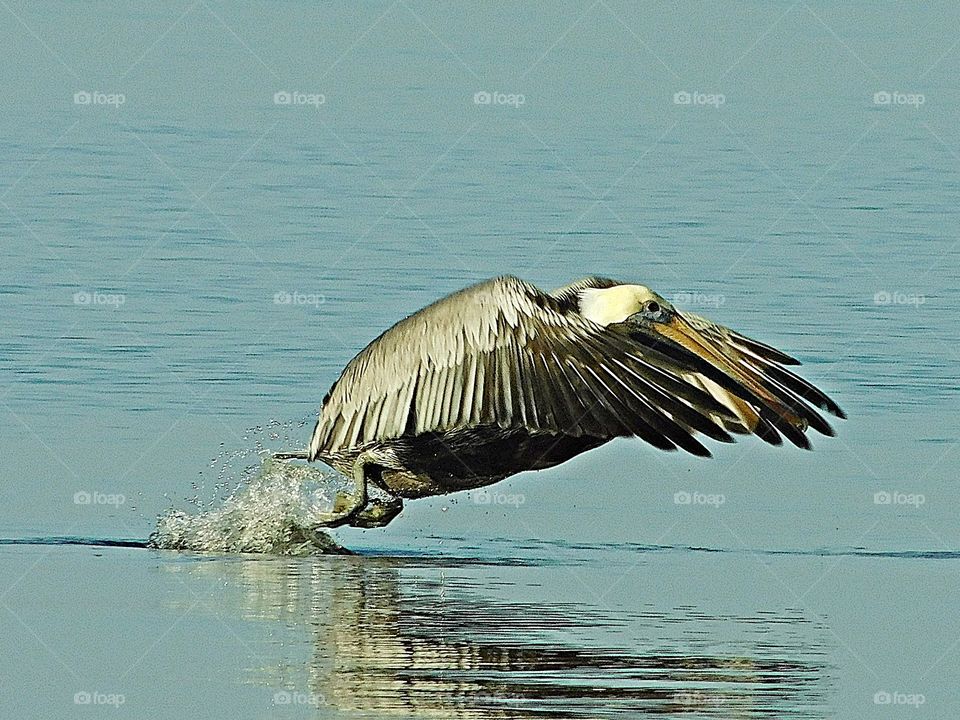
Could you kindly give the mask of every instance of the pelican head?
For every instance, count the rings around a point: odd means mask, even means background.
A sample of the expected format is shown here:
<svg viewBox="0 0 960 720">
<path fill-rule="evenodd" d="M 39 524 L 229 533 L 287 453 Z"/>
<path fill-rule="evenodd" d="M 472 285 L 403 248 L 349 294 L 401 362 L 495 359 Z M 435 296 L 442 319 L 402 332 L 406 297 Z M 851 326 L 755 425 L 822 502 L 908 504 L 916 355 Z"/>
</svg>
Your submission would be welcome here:
<svg viewBox="0 0 960 720">
<path fill-rule="evenodd" d="M 588 319 L 604 326 L 625 322 L 637 323 L 666 322 L 675 311 L 672 305 L 663 297 L 646 286 L 633 284 L 622 284 L 607 288 L 585 288 L 580 292 L 579 305 L 581 314 Z"/>
<path fill-rule="evenodd" d="M 580 292 L 579 305 L 581 314 L 588 319 L 606 327 L 620 327 L 630 331 L 637 330 L 649 337 L 659 338 L 682 346 L 696 355 L 722 369 L 746 385 L 749 381 L 736 363 L 732 363 L 729 358 L 717 344 L 709 339 L 666 299 L 646 286 L 634 284 L 620 284 L 605 288 L 585 288 Z"/>
</svg>

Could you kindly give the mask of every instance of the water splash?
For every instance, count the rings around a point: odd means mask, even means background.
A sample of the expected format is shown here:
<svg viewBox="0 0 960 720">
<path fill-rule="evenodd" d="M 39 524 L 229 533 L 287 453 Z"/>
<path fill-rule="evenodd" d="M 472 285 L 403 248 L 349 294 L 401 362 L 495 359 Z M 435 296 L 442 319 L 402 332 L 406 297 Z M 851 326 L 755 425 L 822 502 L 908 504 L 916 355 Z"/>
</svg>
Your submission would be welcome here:
<svg viewBox="0 0 960 720">
<path fill-rule="evenodd" d="M 217 552 L 304 555 L 348 552 L 327 534 L 317 529 L 319 518 L 332 510 L 336 494 L 352 490 L 352 480 L 338 473 L 320 470 L 314 467 L 277 460 L 267 456 L 223 502 L 222 506 L 193 513 L 173 509 L 161 517 L 148 542 L 153 548 Z"/>
<path fill-rule="evenodd" d="M 206 472 L 201 470 L 192 485 L 193 495 L 186 500 L 199 510 L 210 509 L 203 504 L 212 498 L 222 503 L 235 494 L 254 477 L 264 457 L 271 456 L 274 448 L 295 448 L 303 445 L 306 428 L 316 421 L 312 414 L 296 420 L 286 420 L 272 419 L 263 424 L 247 428 L 242 438 L 244 444 L 241 448 L 229 449 L 221 441 L 219 452 L 210 461 Z M 211 470 L 216 470 L 216 478 L 211 478 Z"/>
</svg>

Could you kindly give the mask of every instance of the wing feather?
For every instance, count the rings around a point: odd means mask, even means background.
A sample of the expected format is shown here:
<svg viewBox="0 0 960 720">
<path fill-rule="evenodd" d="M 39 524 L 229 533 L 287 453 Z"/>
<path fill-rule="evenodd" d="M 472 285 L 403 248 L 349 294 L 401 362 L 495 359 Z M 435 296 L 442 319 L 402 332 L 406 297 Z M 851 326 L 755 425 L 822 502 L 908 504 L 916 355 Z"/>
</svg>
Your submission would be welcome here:
<svg viewBox="0 0 960 720">
<path fill-rule="evenodd" d="M 461 397 L 461 412 L 457 425 L 465 426 L 470 424 L 474 416 L 474 399 L 476 395 L 477 363 L 478 359 L 477 355 L 469 354 L 465 356 L 464 371 L 464 386 Z"/>
<path fill-rule="evenodd" d="M 824 393 L 805 380 L 783 367 L 783 365 L 798 365 L 799 361 L 770 346 L 693 313 L 683 312 L 681 317 L 709 343 L 711 349 L 721 354 L 734 369 L 734 374 L 721 379 L 717 377 L 716 369 L 710 374 L 695 373 L 694 377 L 715 396 L 736 412 L 747 429 L 768 441 L 779 440 L 781 433 L 798 446 L 808 448 L 810 444 L 803 432 L 809 427 L 824 435 L 835 435 L 833 428 L 814 408 L 819 408 L 839 417 L 846 417 L 841 408 Z"/>
</svg>

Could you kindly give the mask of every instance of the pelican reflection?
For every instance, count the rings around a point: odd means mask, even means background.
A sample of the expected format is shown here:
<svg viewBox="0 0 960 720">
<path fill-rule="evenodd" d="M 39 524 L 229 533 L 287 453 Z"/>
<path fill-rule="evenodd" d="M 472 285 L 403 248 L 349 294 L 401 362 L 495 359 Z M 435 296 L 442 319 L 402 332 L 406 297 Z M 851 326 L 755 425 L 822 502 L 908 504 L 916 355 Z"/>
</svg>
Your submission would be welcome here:
<svg viewBox="0 0 960 720">
<path fill-rule="evenodd" d="M 472 720 L 518 720 L 522 718 L 601 718 L 656 714 L 662 716 L 743 718 L 824 716 L 830 681 L 819 640 L 826 632 L 797 610 L 758 613 L 755 617 L 711 616 L 694 607 L 663 609 L 647 606 L 632 610 L 613 610 L 585 603 L 560 603 L 544 599 L 544 589 L 521 579 L 525 568 L 421 558 L 324 557 L 308 559 L 269 558 L 197 562 L 193 572 L 235 575 L 237 611 L 246 621 L 282 626 L 290 639 L 283 642 L 284 659 L 254 669 L 249 679 L 281 694 L 281 701 L 316 704 L 317 718 L 364 716 Z"/>
</svg>

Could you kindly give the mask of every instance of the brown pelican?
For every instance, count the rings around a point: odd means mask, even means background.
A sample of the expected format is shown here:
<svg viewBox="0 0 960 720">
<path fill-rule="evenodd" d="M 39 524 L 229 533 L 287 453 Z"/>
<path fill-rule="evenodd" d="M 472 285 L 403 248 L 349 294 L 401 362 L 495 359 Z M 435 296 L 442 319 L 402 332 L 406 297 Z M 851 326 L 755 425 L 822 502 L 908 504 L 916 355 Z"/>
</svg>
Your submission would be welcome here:
<svg viewBox="0 0 960 720">
<path fill-rule="evenodd" d="M 355 479 L 355 492 L 339 496 L 322 525 L 382 526 L 399 514 L 403 498 L 418 498 L 485 486 L 522 471 L 549 468 L 618 437 L 635 436 L 662 450 L 681 449 L 701 457 L 711 455 L 697 435 L 732 443 L 731 433 L 754 434 L 771 445 L 781 445 L 783 436 L 798 447 L 809 449 L 806 429 L 834 435 L 817 407 L 843 419 L 843 410 L 825 394 L 784 367 L 800 363 L 777 349 L 691 313 L 680 310 L 649 288 L 591 276 L 549 293 L 515 277 L 504 276 L 482 282 L 447 296 L 395 324 L 352 359 L 325 397 L 307 451 L 278 453 L 276 457 L 323 461 Z M 386 500 L 368 496 L 368 483 L 386 493 Z"/>
</svg>

